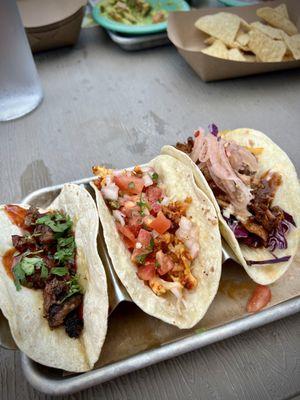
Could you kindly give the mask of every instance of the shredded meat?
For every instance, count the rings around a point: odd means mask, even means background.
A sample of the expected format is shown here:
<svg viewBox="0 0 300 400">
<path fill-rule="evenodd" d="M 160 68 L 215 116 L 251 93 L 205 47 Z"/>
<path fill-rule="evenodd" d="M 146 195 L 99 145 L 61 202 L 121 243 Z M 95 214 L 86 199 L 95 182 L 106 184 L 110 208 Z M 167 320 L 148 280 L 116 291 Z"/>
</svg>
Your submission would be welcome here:
<svg viewBox="0 0 300 400">
<path fill-rule="evenodd" d="M 26 236 L 12 235 L 12 241 L 13 247 L 15 247 L 18 252 L 22 253 L 29 249 L 31 250 L 35 249 L 35 239 L 31 236 L 30 235 Z"/>
<path fill-rule="evenodd" d="M 47 282 L 45 288 L 43 292 L 44 300 L 44 314 L 48 321 L 50 328 L 53 328 L 62 325 L 66 316 L 72 311 L 76 309 L 81 303 L 83 298 L 82 294 L 77 294 L 72 296 L 61 302 L 68 293 L 69 288 L 66 282 L 65 276 L 64 279 L 53 278 L 50 282 Z"/>
<path fill-rule="evenodd" d="M 186 143 L 183 143 L 177 142 L 176 147 L 178 150 L 182 151 L 187 154 L 189 155 L 192 151 L 194 144 L 194 139 L 191 137 L 189 137 Z"/>
<path fill-rule="evenodd" d="M 34 234 L 36 235 L 37 240 L 40 244 L 47 245 L 48 245 L 54 242 L 55 241 L 55 237 L 54 233 L 51 228 L 45 225 L 37 225 L 34 230 Z"/>
<path fill-rule="evenodd" d="M 75 310 L 71 312 L 65 317 L 64 322 L 65 329 L 69 337 L 74 338 L 78 338 L 83 328 L 83 321 L 78 314 L 77 310 Z"/>
<path fill-rule="evenodd" d="M 283 211 L 279 206 L 271 207 L 273 199 L 274 199 L 276 192 L 282 181 L 281 175 L 275 172 L 276 173 L 268 173 L 261 177 L 261 180 L 255 186 L 252 192 L 253 198 L 250 203 L 248 207 L 249 211 L 254 215 L 255 222 L 263 227 L 265 231 L 270 232 L 274 229 L 276 229 L 281 221 L 284 217 Z"/>
<path fill-rule="evenodd" d="M 36 221 L 36 220 L 42 216 L 43 215 L 39 213 L 38 209 L 34 207 L 30 207 L 27 212 L 26 215 L 24 222 L 25 228 L 29 230 L 32 230 L 32 226 Z"/>
<path fill-rule="evenodd" d="M 252 233 L 256 235 L 262 239 L 264 244 L 265 245 L 266 245 L 268 238 L 268 232 L 260 225 L 255 222 L 253 218 L 249 218 L 243 225 L 247 231 Z"/>
<path fill-rule="evenodd" d="M 47 317 L 50 329 L 61 325 L 64 323 L 64 319 L 66 318 L 68 314 L 74 310 L 81 304 L 82 300 L 82 295 L 80 294 L 76 294 L 71 297 L 67 299 L 61 304 L 52 304 L 49 309 L 49 312 Z"/>
</svg>

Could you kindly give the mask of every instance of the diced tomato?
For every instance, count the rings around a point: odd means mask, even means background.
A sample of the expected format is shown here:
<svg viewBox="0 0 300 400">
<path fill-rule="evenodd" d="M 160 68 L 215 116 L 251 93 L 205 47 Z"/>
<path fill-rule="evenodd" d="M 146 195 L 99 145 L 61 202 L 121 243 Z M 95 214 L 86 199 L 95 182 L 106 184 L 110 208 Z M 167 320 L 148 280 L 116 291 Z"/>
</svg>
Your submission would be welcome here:
<svg viewBox="0 0 300 400">
<path fill-rule="evenodd" d="M 152 236 L 150 232 L 144 229 L 140 229 L 138 236 L 136 240 L 136 243 L 141 245 L 141 247 L 139 248 L 135 247 L 133 252 L 132 255 L 132 260 L 136 262 L 136 257 L 141 255 L 150 253 L 151 251 L 151 242 Z"/>
<path fill-rule="evenodd" d="M 144 265 L 138 267 L 138 271 L 137 274 L 140 279 L 146 281 L 148 281 L 155 277 L 156 272 L 155 267 L 155 262 L 151 261 L 146 261 Z"/>
<path fill-rule="evenodd" d="M 133 245 L 130 247 L 134 247 L 136 242 L 135 236 L 134 235 L 131 231 L 127 226 L 123 226 L 119 223 L 116 223 L 117 228 L 120 233 L 128 240 L 124 241 L 127 246 L 127 248 L 129 244 Z"/>
<path fill-rule="evenodd" d="M 160 275 L 164 275 L 168 272 L 173 269 L 174 265 L 173 261 L 172 260 L 169 256 L 165 254 L 164 254 L 161 250 L 156 253 L 156 258 L 158 265 L 159 263 L 159 267 L 157 270 L 159 274 Z"/>
<path fill-rule="evenodd" d="M 247 306 L 247 312 L 252 313 L 260 311 L 263 308 L 270 302 L 271 298 L 271 291 L 269 287 L 261 285 L 257 285 L 248 301 Z"/>
<path fill-rule="evenodd" d="M 149 186 L 146 190 L 146 195 L 148 199 L 148 200 L 151 204 L 156 202 L 160 199 L 162 198 L 162 191 L 159 187 L 155 186 Z"/>
<path fill-rule="evenodd" d="M 158 203 L 152 203 L 151 206 L 151 212 L 150 210 L 151 215 L 157 216 L 155 215 L 157 215 L 159 211 L 161 211 L 162 206 Z"/>
<path fill-rule="evenodd" d="M 142 226 L 143 220 L 142 216 L 138 213 L 131 216 L 128 221 L 128 224 L 127 224 L 132 233 L 137 237 Z"/>
<path fill-rule="evenodd" d="M 155 219 L 151 222 L 150 227 L 152 229 L 161 234 L 165 233 L 171 226 L 171 221 L 167 218 L 164 215 L 162 211 L 160 211 Z"/>
<path fill-rule="evenodd" d="M 135 176 L 119 175 L 121 176 L 115 176 L 114 179 L 115 184 L 124 192 L 131 194 L 139 194 L 142 192 L 144 185 L 144 180 Z"/>
</svg>

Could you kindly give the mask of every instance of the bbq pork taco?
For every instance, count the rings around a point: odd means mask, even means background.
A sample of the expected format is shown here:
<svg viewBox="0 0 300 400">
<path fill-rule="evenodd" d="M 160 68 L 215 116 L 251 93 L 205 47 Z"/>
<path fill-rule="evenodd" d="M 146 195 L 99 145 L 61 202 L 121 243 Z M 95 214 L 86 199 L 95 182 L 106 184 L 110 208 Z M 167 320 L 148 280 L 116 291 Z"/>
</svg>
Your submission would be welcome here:
<svg viewBox="0 0 300 400">
<path fill-rule="evenodd" d="M 100 220 L 103 226 L 104 236 L 113 265 L 121 281 L 126 288 L 132 299 L 144 312 L 180 328 L 189 328 L 195 325 L 205 314 L 217 291 L 221 272 L 221 242 L 216 213 L 212 204 L 203 192 L 196 186 L 191 169 L 171 156 L 159 156 L 143 167 L 136 166 L 133 170 L 116 171 L 94 166 L 93 173 L 99 177 L 92 184 L 95 189 Z"/>
<path fill-rule="evenodd" d="M 8 320 L 11 332 L 18 347 L 33 360 L 48 366 L 75 372 L 81 372 L 91 369 L 98 358 L 105 338 L 107 327 L 108 299 L 105 272 L 97 251 L 96 239 L 98 230 L 98 218 L 96 206 L 88 192 L 76 185 L 67 184 L 48 209 L 43 211 L 34 207 L 13 205 L 0 206 L 0 307 L 4 315 Z"/>
<path fill-rule="evenodd" d="M 177 143 L 176 148 L 167 145 L 162 148 L 162 153 L 171 155 L 188 165 L 193 169 L 197 184 L 204 191 L 214 204 L 219 216 L 221 234 L 231 247 L 239 261 L 253 280 L 261 284 L 269 284 L 281 277 L 288 268 L 296 252 L 299 235 L 300 191 L 298 179 L 294 166 L 284 151 L 279 148 L 274 142 L 261 132 L 244 128 L 231 131 L 218 132 L 217 126 L 213 125 L 206 136 L 202 129 L 195 132 L 194 138 L 189 138 L 186 143 Z"/>
</svg>

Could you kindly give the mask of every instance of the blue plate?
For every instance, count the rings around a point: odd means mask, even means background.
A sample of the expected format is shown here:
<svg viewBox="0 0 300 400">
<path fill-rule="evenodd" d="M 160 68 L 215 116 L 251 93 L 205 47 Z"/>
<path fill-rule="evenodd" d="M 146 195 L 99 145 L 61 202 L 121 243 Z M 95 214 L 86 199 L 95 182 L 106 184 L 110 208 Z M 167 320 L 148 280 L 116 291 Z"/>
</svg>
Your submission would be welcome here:
<svg viewBox="0 0 300 400">
<path fill-rule="evenodd" d="M 125 33 L 131 35 L 138 35 L 155 33 L 167 30 L 167 21 L 159 23 L 153 23 L 145 25 L 131 25 L 114 21 L 101 14 L 100 7 L 101 1 L 93 7 L 92 14 L 94 19 L 98 24 L 107 29 L 113 31 Z M 189 5 L 183 0 L 147 0 L 155 9 L 164 10 L 168 12 L 177 11 L 189 11 L 190 9 Z"/>
<path fill-rule="evenodd" d="M 259 3 L 259 1 L 253 0 L 248 0 L 242 1 L 244 0 L 217 0 L 220 2 L 228 6 L 248 6 L 253 5 Z"/>
</svg>

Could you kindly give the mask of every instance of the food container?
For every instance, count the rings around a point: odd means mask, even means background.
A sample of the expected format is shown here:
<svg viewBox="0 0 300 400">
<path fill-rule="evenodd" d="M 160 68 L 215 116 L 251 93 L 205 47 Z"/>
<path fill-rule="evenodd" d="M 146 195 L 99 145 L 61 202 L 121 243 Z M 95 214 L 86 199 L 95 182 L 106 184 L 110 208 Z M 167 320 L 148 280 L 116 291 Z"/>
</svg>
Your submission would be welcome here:
<svg viewBox="0 0 300 400">
<path fill-rule="evenodd" d="M 179 53 L 200 77 L 205 81 L 213 81 L 263 73 L 274 71 L 300 67 L 300 60 L 276 62 L 246 62 L 227 60 L 210 56 L 201 52 L 206 46 L 204 40 L 209 36 L 194 27 L 195 21 L 202 16 L 222 12 L 229 12 L 237 15 L 249 22 L 260 20 L 256 15 L 256 9 L 266 6 L 275 7 L 284 1 L 273 1 L 246 7 L 216 8 L 193 10 L 189 12 L 181 12 L 171 13 L 168 19 L 168 36 L 170 40 L 176 47 Z M 285 2 L 292 20 L 300 32 L 300 1 L 296 0 L 286 0 Z"/>
<path fill-rule="evenodd" d="M 17 3 L 32 51 L 36 52 L 75 44 L 78 38 L 84 13 L 85 7 L 87 0 L 18 0 Z"/>
</svg>

